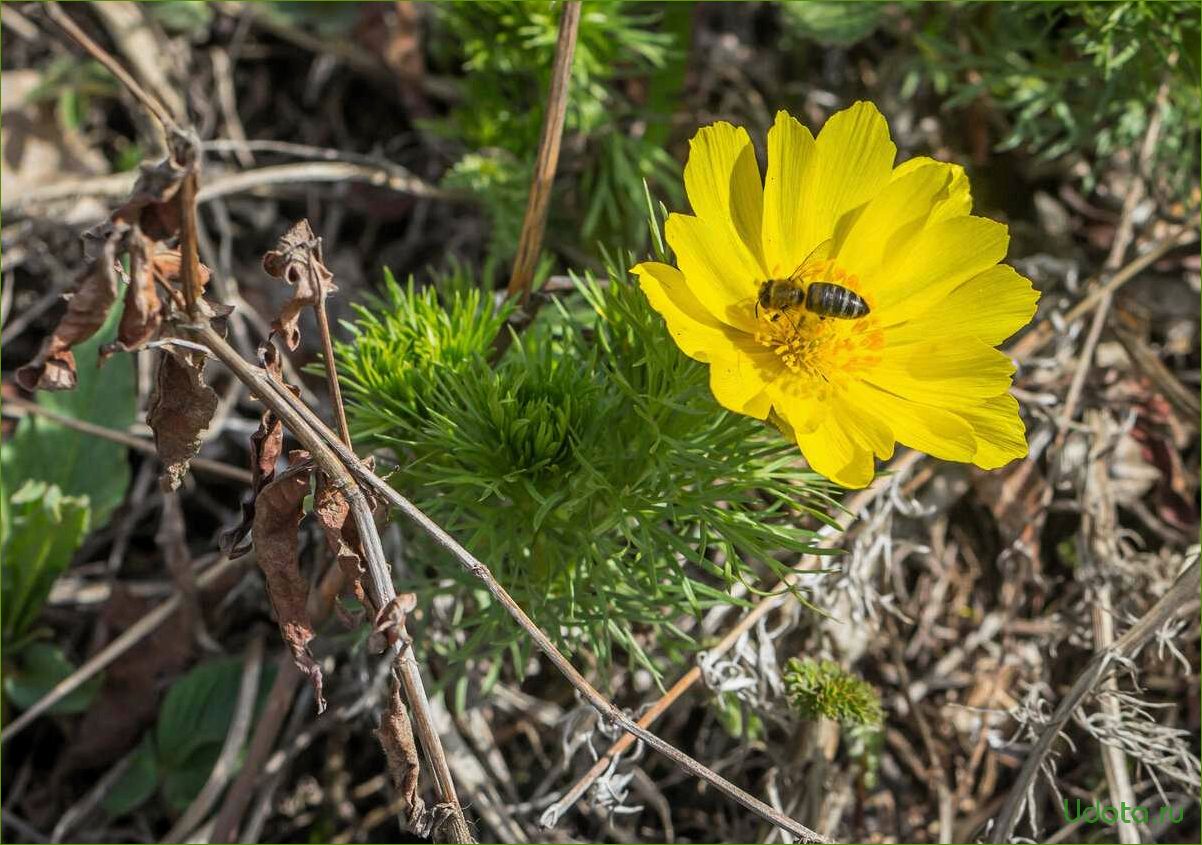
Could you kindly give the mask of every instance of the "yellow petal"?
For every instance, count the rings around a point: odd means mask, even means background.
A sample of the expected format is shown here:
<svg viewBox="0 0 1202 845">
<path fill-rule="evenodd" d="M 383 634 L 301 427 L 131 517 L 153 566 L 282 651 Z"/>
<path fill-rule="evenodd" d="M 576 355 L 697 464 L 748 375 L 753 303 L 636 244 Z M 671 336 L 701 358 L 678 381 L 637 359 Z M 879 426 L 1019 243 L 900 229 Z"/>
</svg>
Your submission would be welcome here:
<svg viewBox="0 0 1202 845">
<path fill-rule="evenodd" d="M 856 215 L 844 218 L 851 221 L 849 231 L 837 232 L 835 252 L 839 267 L 864 279 L 872 277 L 882 263 L 891 261 L 927 222 L 935 208 L 945 201 L 954 173 L 949 165 L 933 163 L 915 169 L 900 177 L 896 177 Z M 887 266 L 883 272 L 890 273 Z"/>
<path fill-rule="evenodd" d="M 972 428 L 977 444 L 977 450 L 971 462 L 984 469 L 994 469 L 1004 466 L 1013 460 L 1027 457 L 1028 446 L 1017 400 L 1007 393 L 987 400 L 981 404 L 960 412 Z"/>
<path fill-rule="evenodd" d="M 942 459 L 966 462 L 973 460 L 977 447 L 970 424 L 956 413 L 937 407 L 914 402 L 865 382 L 853 381 L 844 386 L 848 401 L 861 414 L 878 416 L 886 420 L 898 442 Z"/>
<path fill-rule="evenodd" d="M 653 308 L 664 317 L 670 334 L 684 353 L 695 360 L 710 363 L 710 387 L 719 403 L 730 410 L 763 419 L 767 415 L 771 402 L 766 390 L 768 384 L 781 370 L 779 359 L 748 335 L 741 334 L 715 318 L 693 295 L 683 274 L 674 267 L 656 262 L 643 262 L 630 270 L 639 278 L 640 285 Z"/>
<path fill-rule="evenodd" d="M 665 225 L 665 235 L 676 256 L 678 265 L 688 280 L 689 287 L 696 298 L 712 315 L 728 325 L 750 333 L 755 332 L 754 304 L 760 278 L 740 261 L 728 229 L 718 225 L 712 225 L 699 218 L 675 213 L 669 215 Z"/>
<path fill-rule="evenodd" d="M 728 356 L 716 357 L 710 366 L 710 388 L 716 400 L 724 407 L 732 411 L 761 419 L 767 418 L 772 404 L 767 384 L 779 373 L 779 359 L 761 347 L 758 353 L 746 354 L 747 349 Z"/>
<path fill-rule="evenodd" d="M 790 436 L 812 432 L 818 427 L 829 412 L 829 405 L 824 397 L 817 395 L 809 383 L 788 372 L 783 372 L 780 377 L 773 380 L 768 387 L 774 410 L 790 427 Z"/>
<path fill-rule="evenodd" d="M 934 304 L 927 312 L 911 321 L 904 330 L 916 335 L 936 329 L 951 334 L 972 334 L 991 346 L 998 345 L 1028 323 L 1034 315 L 1040 293 L 1034 289 L 1030 281 L 1008 265 L 996 265 L 975 276 L 957 287 L 942 301 Z"/>
<path fill-rule="evenodd" d="M 734 258 L 748 274 L 762 280 L 766 274 L 762 254 L 763 185 L 751 140 L 746 130 L 723 121 L 700 129 L 690 141 L 690 150 L 684 173 L 686 191 L 695 215 L 716 229 L 726 230 Z"/>
<path fill-rule="evenodd" d="M 804 257 L 817 245 L 834 233 L 837 223 L 842 216 L 864 204 L 887 185 L 890 179 L 896 148 L 890 139 L 886 121 L 874 105 L 867 102 L 859 102 L 829 118 L 817 138 L 811 162 L 805 169 L 802 190 L 796 201 L 800 204 L 796 233 L 796 254 Z"/>
<path fill-rule="evenodd" d="M 886 263 L 869 279 L 862 279 L 865 289 L 871 292 L 873 312 L 888 325 L 916 317 L 941 300 L 962 283 L 996 264 L 1004 257 L 1009 242 L 1006 225 L 988 219 L 970 216 L 953 218 L 926 226 L 898 250 L 899 254 Z"/>
<path fill-rule="evenodd" d="M 891 429 L 886 420 L 857 406 L 841 391 L 835 391 L 830 400 L 832 421 L 843 427 L 855 443 L 870 450 L 879 458 L 887 461 L 894 454 L 895 438 Z"/>
<path fill-rule="evenodd" d="M 799 238 L 800 224 L 799 215 L 804 196 L 806 173 L 813 157 L 815 141 L 809 130 L 789 114 L 780 110 L 768 133 L 767 140 L 768 165 L 764 188 L 764 209 L 763 232 L 764 252 L 769 274 L 774 277 L 786 276 L 800 265 L 805 256 L 804 245 Z"/>
<path fill-rule="evenodd" d="M 937 164 L 950 169 L 952 177 L 948 187 L 947 196 L 934 210 L 931 216 L 931 222 L 936 222 L 953 217 L 969 215 L 972 207 L 971 189 L 968 177 L 963 167 L 957 164 L 941 162 L 929 157 L 920 156 L 908 160 L 894 169 L 892 179 L 896 180 L 905 176 L 917 169 L 932 164 Z"/>
<path fill-rule="evenodd" d="M 1009 389 L 1015 366 L 1008 356 L 971 335 L 941 336 L 904 346 L 894 346 L 891 336 L 886 342 L 881 361 L 862 373 L 863 380 L 885 391 L 913 401 L 953 409 L 997 395 Z"/>
<path fill-rule="evenodd" d="M 670 334 L 684 353 L 698 361 L 709 361 L 712 350 L 733 347 L 733 330 L 715 318 L 698 300 L 690 289 L 685 277 L 676 267 L 656 262 L 643 262 L 630 269 L 638 278 L 642 289 L 652 307 L 664 317 Z"/>
<path fill-rule="evenodd" d="M 840 485 L 850 488 L 861 488 L 870 483 L 874 475 L 874 464 L 872 451 L 854 441 L 845 428 L 833 416 L 827 418 L 817 429 L 809 433 L 797 433 L 796 438 L 800 449 L 812 469 Z"/>
</svg>

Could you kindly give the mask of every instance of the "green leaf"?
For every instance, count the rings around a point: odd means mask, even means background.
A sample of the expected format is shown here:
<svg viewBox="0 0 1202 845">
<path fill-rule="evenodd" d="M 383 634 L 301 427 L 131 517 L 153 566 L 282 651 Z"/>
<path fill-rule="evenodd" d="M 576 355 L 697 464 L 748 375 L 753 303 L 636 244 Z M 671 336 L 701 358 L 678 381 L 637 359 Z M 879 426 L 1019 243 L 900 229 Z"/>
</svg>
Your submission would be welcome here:
<svg viewBox="0 0 1202 845">
<path fill-rule="evenodd" d="M 869 36 L 881 21 L 886 4 L 873 2 L 826 2 L 818 0 L 784 3 L 780 7 L 799 34 L 824 46 L 841 47 L 851 46 Z"/>
<path fill-rule="evenodd" d="M 185 810 L 196 798 L 206 782 L 221 752 L 221 742 L 211 742 L 195 748 L 189 756 L 180 766 L 165 773 L 162 784 L 161 793 L 167 804 L 177 812 Z"/>
<path fill-rule="evenodd" d="M 5 522 L 7 535 L 0 564 L 0 611 L 3 615 L 4 641 L 11 647 L 19 642 L 33 624 L 55 580 L 69 565 L 73 555 L 89 529 L 90 513 L 86 497 L 65 497 L 58 486 L 31 480 L 25 482 L 9 499 Z"/>
<path fill-rule="evenodd" d="M 204 37 L 212 21 L 213 11 L 209 4 L 196 0 L 162 0 L 155 3 L 144 6 L 144 10 L 169 32 L 183 34 L 198 40 Z"/>
<path fill-rule="evenodd" d="M 174 683 L 164 699 L 156 728 L 156 736 L 159 764 L 166 769 L 182 769 L 192 765 L 191 757 L 203 746 L 224 741 L 234 712 L 240 685 L 243 661 L 238 657 L 210 661 L 195 667 Z M 274 667 L 266 667 L 261 675 L 257 693 L 256 712 L 261 708 L 274 678 Z"/>
<path fill-rule="evenodd" d="M 123 774 L 113 785 L 101 802 L 102 809 L 111 817 L 117 817 L 130 812 L 145 803 L 153 794 L 158 784 L 158 768 L 156 764 L 153 737 L 147 733 L 134 753 L 129 766 Z"/>
<path fill-rule="evenodd" d="M 20 650 L 15 669 L 4 678 L 4 689 L 11 702 L 20 709 L 27 709 L 43 697 L 57 684 L 72 674 L 76 668 L 63 654 L 57 646 L 46 643 L 33 643 Z M 103 682 L 103 675 L 98 675 L 54 704 L 48 712 L 58 714 L 75 714 L 86 710 Z"/>
<path fill-rule="evenodd" d="M 193 753 L 205 744 L 223 741 L 234 712 L 241 674 L 241 661 L 237 658 L 226 658 L 198 665 L 174 683 L 164 699 L 156 730 L 156 736 L 160 762 L 164 768 L 173 769 L 183 768 Z"/>
<path fill-rule="evenodd" d="M 20 487 L 26 480 L 37 479 L 58 486 L 64 496 L 87 497 L 92 508 L 92 527 L 104 527 L 112 512 L 124 498 L 130 476 L 127 447 L 71 430 L 49 420 L 29 414 L 22 419 L 12 437 L 0 447 L 0 464 L 6 484 L 12 489 Z M 135 380 L 131 355 L 119 353 L 110 358 L 100 370 L 97 366 L 99 346 L 114 339 L 121 309 L 115 306 L 103 327 L 91 338 L 73 349 L 79 375 L 75 390 L 55 392 L 41 391 L 38 404 L 58 414 L 116 430 L 126 431 L 136 420 Z"/>
</svg>

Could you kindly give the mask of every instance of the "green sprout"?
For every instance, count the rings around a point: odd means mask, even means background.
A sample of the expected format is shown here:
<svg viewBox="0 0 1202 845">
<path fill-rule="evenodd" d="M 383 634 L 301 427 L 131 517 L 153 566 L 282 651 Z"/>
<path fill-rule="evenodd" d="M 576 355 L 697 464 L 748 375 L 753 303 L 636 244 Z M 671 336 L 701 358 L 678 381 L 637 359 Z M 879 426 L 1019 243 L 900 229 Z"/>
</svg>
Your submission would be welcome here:
<svg viewBox="0 0 1202 845">
<path fill-rule="evenodd" d="M 827 718 L 845 725 L 880 726 L 883 714 L 878 694 L 871 685 L 843 669 L 834 661 L 791 658 L 788 662 L 783 673 L 787 698 L 805 719 Z"/>
</svg>

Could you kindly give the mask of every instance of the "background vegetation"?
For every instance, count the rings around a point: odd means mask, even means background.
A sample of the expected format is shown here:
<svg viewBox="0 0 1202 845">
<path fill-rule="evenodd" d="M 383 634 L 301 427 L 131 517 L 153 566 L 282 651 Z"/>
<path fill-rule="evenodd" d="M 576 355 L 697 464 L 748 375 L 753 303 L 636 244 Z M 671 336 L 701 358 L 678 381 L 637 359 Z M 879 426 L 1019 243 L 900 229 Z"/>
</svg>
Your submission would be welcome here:
<svg viewBox="0 0 1202 845">
<path fill-rule="evenodd" d="M 544 303 L 532 325 L 515 324 L 503 296 L 532 177 L 560 11 L 554 2 L 72 4 L 68 13 L 160 96 L 183 100 L 207 147 L 203 185 L 281 165 L 336 159 L 404 177 L 409 188 L 305 175 L 248 182 L 201 205 L 202 252 L 217 298 L 236 306 L 229 336 L 249 358 L 290 292 L 262 272 L 262 255 L 294 219 L 310 218 L 338 283 L 336 353 L 357 450 L 373 452 L 393 483 L 482 559 L 548 633 L 622 706 L 637 712 L 696 662 L 704 680 L 663 715 L 656 731 L 794 817 L 844 841 L 969 841 L 998 813 L 1035 735 L 1097 647 L 1095 608 L 1104 600 L 1119 634 L 1142 616 L 1198 551 L 1198 263 L 1195 247 L 1168 253 L 1124 287 L 1092 342 L 1088 314 L 1067 318 L 1126 230 L 1133 242 L 1122 263 L 1198 221 L 1199 17 L 1193 3 L 586 3 L 576 48 L 562 154 L 538 278 Z M 969 169 L 978 212 L 1011 224 L 1011 261 L 1035 280 L 1054 340 L 1024 362 L 1018 382 L 1032 458 L 991 475 L 931 461 L 886 484 L 830 557 L 727 653 L 707 651 L 818 541 L 841 501 L 774 431 L 715 406 L 704 367 L 681 356 L 624 269 L 658 250 L 664 210 L 685 210 L 680 170 L 695 128 L 719 118 L 745 125 L 758 145 L 779 107 L 817 128 L 829 113 L 864 97 L 888 115 L 901 158 L 929 154 Z M 57 320 L 93 227 L 128 190 L 133 169 L 163 152 L 134 104 L 100 65 L 70 46 L 35 3 L 5 3 L 2 32 L 4 437 L 0 480 L 5 726 L 65 677 L 217 561 L 217 536 L 236 522 L 246 483 L 197 468 L 177 494 L 160 493 L 152 457 L 18 409 L 10 372 L 30 359 Z M 543 813 L 613 739 L 472 579 L 402 523 L 385 532 L 400 586 L 419 595 L 415 649 L 461 748 L 454 775 L 483 840 L 770 841 L 773 832 L 653 757 L 627 757 L 579 805 L 539 826 Z M 260 577 L 252 565 L 189 596 L 175 615 L 4 746 L 5 838 L 144 842 L 164 837 L 200 792 L 229 733 L 245 655 L 259 635 L 280 651 Z M 332 708 L 317 718 L 310 695 L 269 702 L 274 669 L 259 678 L 253 716 L 281 707 L 283 766 L 257 784 L 244 841 L 397 841 L 396 808 L 371 729 L 388 688 L 352 600 L 314 641 Z M 1145 842 L 1198 840 L 1198 621 L 1191 618 L 1165 630 L 1108 692 L 1085 702 L 1050 779 L 1040 779 L 1022 835 L 1117 842 L 1113 828 L 1068 826 L 1058 798 L 1110 799 L 1104 749 L 1122 748 L 1135 800 L 1180 808 L 1180 818 L 1141 830 Z M 77 351 L 80 387 L 36 400 L 59 415 L 139 436 L 152 378 L 150 353 L 96 359 L 116 320 Z M 201 455 L 242 468 L 261 406 L 213 367 L 221 407 Z M 327 410 L 317 334 L 308 325 L 288 367 L 309 400 Z M 304 523 L 303 561 L 314 582 L 329 561 L 317 527 Z M 1124 208 L 1137 180 L 1147 196 Z"/>
</svg>

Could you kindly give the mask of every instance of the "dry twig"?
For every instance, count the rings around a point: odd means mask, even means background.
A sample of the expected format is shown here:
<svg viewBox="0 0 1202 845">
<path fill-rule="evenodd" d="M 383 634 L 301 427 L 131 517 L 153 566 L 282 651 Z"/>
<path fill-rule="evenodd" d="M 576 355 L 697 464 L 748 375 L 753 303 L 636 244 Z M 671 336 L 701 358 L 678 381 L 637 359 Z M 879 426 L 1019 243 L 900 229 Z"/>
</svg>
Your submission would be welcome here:
<svg viewBox="0 0 1202 845">
<path fill-rule="evenodd" d="M 510 298 L 520 297 L 523 305 L 528 297 L 542 245 L 551 192 L 557 168 L 567 103 L 572 63 L 581 13 L 581 0 L 568 0 L 563 6 L 548 98 L 531 188 L 511 277 L 509 281 L 507 293 Z"/>
</svg>

